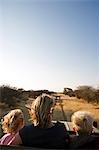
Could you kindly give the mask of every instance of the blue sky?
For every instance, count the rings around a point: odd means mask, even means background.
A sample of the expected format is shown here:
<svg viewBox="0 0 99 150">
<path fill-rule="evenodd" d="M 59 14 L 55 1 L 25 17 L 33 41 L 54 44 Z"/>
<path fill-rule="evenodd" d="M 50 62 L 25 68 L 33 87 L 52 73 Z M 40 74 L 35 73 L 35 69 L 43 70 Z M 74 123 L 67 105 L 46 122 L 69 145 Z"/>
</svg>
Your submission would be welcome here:
<svg viewBox="0 0 99 150">
<path fill-rule="evenodd" d="M 83 1 L 67 0 L 52 0 L 16 0 L 0 0 L 0 84 L 8 84 L 15 87 L 22 88 L 27 90 L 32 89 L 34 90 L 45 89 L 57 91 L 62 91 L 64 87 L 69 87 L 74 89 L 80 85 L 88 85 L 96 87 L 99 86 L 99 14 L 99 2 L 90 0 Z"/>
</svg>

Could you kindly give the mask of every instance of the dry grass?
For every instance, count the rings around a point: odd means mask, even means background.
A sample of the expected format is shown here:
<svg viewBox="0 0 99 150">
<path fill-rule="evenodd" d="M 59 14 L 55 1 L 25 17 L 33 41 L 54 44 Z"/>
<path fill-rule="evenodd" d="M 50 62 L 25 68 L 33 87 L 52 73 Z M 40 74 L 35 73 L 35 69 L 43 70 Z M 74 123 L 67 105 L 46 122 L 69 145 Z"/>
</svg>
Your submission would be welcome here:
<svg viewBox="0 0 99 150">
<path fill-rule="evenodd" d="M 84 102 L 80 101 L 68 100 L 64 101 L 66 100 L 63 101 L 64 110 L 73 110 L 71 111 L 85 110 L 90 111 L 93 115 L 95 119 L 99 120 L 99 108 L 98 110 L 99 106 L 95 104 L 91 104 Z"/>
<path fill-rule="evenodd" d="M 61 102 L 62 105 L 59 104 L 61 103 L 57 103 L 56 107 L 55 105 L 55 110 L 53 116 L 53 120 L 66 120 L 70 121 L 71 115 L 76 111 L 81 110 L 85 110 L 90 111 L 93 115 L 94 119 L 99 121 L 99 104 L 95 104 L 95 103 L 93 104 L 85 102 L 87 101 L 76 99 L 78 98 L 66 96 L 63 94 L 58 94 L 56 95 L 60 95 L 62 100 L 62 104 Z M 21 108 L 23 111 L 25 115 L 25 119 L 27 123 L 29 123 L 28 121 L 29 117 L 28 112 L 25 106 L 26 103 L 24 102 L 25 101 L 21 102 L 17 108 Z M 10 109 L 8 108 L 7 108 L 3 105 L 5 104 L 0 104 L 0 116 L 2 116 Z M 34 99 L 29 99 L 27 102 L 28 104 L 32 102 L 31 101 Z M 62 111 L 62 107 L 65 113 L 63 115 Z M 66 116 L 64 119 L 64 115 Z"/>
<path fill-rule="evenodd" d="M 53 118 L 55 120 L 65 120 L 65 117 L 64 119 L 61 109 L 62 111 L 62 106 L 65 113 L 66 118 L 68 121 L 72 120 L 70 119 L 72 114 L 76 111 L 81 110 L 83 110 L 91 112 L 93 117 L 94 117 L 94 119 L 99 121 L 99 104 L 93 103 L 88 103 L 85 101 L 81 99 L 81 100 L 78 99 L 74 97 L 69 97 L 62 94 L 61 95 L 62 102 L 61 104 L 63 105 L 60 105 L 60 103 L 57 103 L 54 113 Z"/>
</svg>

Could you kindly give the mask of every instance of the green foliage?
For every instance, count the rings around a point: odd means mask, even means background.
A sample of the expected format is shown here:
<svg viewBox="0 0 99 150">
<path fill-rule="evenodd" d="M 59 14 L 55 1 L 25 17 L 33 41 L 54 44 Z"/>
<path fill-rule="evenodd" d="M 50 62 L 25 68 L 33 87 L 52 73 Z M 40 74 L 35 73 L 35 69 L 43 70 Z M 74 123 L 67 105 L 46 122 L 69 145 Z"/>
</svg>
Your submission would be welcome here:
<svg viewBox="0 0 99 150">
<path fill-rule="evenodd" d="M 98 104 L 99 100 L 99 90 L 92 88 L 94 87 L 88 86 L 79 86 L 74 92 L 76 97 L 78 98 L 82 98 L 86 100 L 88 103 L 91 102 L 97 102 Z"/>
</svg>

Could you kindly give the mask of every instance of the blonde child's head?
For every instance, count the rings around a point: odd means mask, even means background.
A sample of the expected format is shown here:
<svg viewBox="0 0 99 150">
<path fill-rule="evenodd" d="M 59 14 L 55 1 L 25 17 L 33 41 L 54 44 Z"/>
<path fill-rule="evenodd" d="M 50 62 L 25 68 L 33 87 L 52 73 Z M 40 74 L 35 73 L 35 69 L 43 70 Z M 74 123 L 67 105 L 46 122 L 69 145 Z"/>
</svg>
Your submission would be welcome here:
<svg viewBox="0 0 99 150">
<path fill-rule="evenodd" d="M 54 102 L 53 98 L 46 94 L 42 94 L 42 95 L 37 97 L 33 102 L 30 109 L 30 113 L 31 119 L 34 123 L 34 125 L 38 126 L 37 125 L 43 128 L 46 128 L 50 126 L 52 119 L 52 114 L 53 110 Z"/>
<path fill-rule="evenodd" d="M 73 126 L 73 128 L 76 129 L 74 130 L 78 132 L 78 134 L 91 134 L 93 127 L 93 119 L 90 112 L 84 111 L 78 111 L 74 113 L 71 118 Z"/>
<path fill-rule="evenodd" d="M 2 123 L 2 128 L 4 133 L 15 133 L 19 131 L 19 129 L 21 129 L 24 125 L 24 117 L 23 112 L 19 109 L 13 109 L 15 110 L 11 110 L 8 114 L 4 116 L 1 123 Z"/>
</svg>

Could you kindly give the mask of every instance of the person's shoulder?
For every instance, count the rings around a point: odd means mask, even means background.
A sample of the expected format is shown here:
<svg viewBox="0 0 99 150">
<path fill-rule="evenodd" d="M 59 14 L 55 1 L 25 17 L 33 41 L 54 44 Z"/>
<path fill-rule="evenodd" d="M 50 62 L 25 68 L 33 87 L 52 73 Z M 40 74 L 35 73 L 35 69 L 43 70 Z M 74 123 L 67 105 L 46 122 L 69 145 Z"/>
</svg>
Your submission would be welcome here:
<svg viewBox="0 0 99 150">
<path fill-rule="evenodd" d="M 57 121 L 55 124 L 55 126 L 63 128 L 66 130 L 65 124 L 63 122 Z"/>
<path fill-rule="evenodd" d="M 6 133 L 8 134 L 3 135 L 0 140 L 0 144 L 7 144 L 8 141 L 12 138 L 13 138 L 14 135 L 10 133 Z"/>
<path fill-rule="evenodd" d="M 26 125 L 21 129 L 20 129 L 19 133 L 23 131 L 32 130 L 30 129 L 34 128 L 34 125 L 32 124 L 28 124 L 30 125 Z"/>
<path fill-rule="evenodd" d="M 55 124 L 55 126 L 57 129 L 58 130 L 64 133 L 64 134 L 68 134 L 68 132 L 64 123 L 59 121 L 58 120 Z"/>
<path fill-rule="evenodd" d="M 4 134 L 1 138 L 1 139 L 11 136 L 11 133 L 6 133 L 8 134 Z"/>
</svg>

